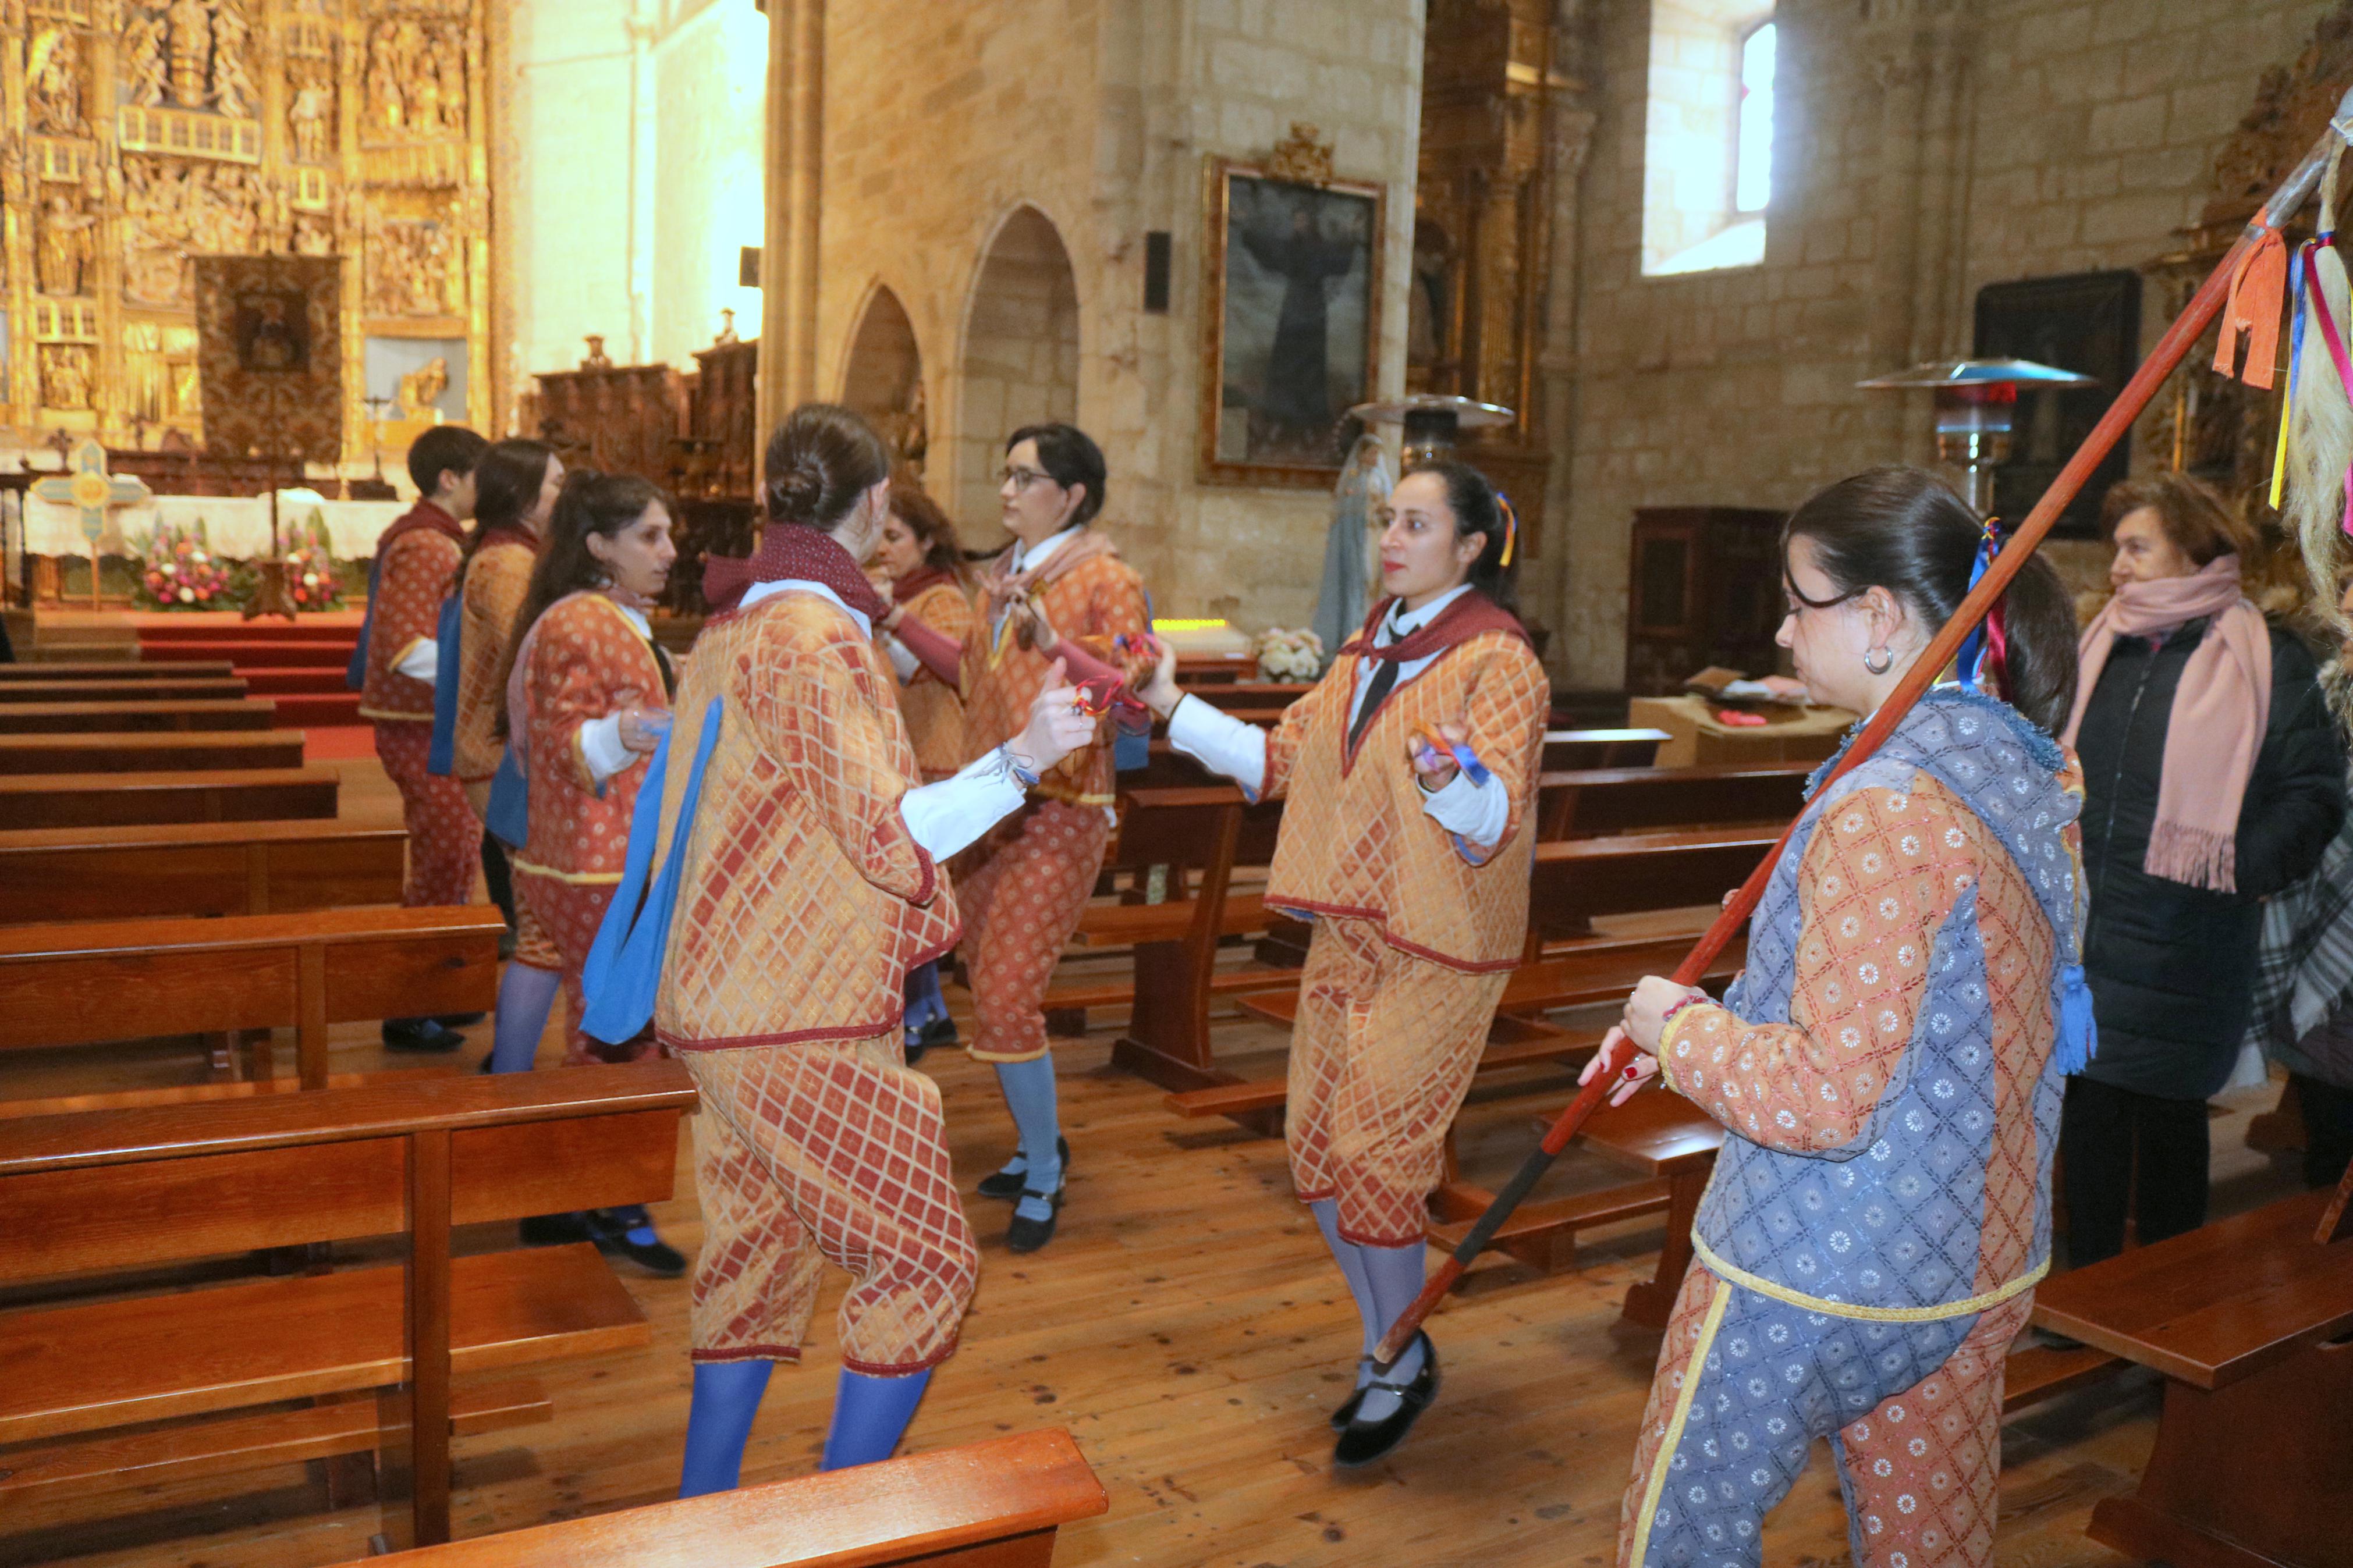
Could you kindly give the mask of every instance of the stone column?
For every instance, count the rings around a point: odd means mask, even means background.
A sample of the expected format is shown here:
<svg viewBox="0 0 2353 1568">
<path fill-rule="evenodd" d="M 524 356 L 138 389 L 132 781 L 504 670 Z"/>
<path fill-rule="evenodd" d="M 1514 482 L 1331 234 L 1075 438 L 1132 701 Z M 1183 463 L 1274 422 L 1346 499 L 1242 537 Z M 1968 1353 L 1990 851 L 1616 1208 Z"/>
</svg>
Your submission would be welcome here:
<svg viewBox="0 0 2353 1568">
<path fill-rule="evenodd" d="M 815 395 L 817 380 L 818 265 L 822 174 L 824 0 L 768 0 L 770 43 L 767 100 L 768 138 L 765 173 L 766 216 L 760 281 L 764 295 L 756 399 L 759 443 L 792 406 Z"/>
<path fill-rule="evenodd" d="M 1550 457 L 1545 509 L 1549 529 L 1540 573 L 1531 574 L 1537 591 L 1533 609 L 1556 628 L 1550 663 L 1558 676 L 1567 652 L 1565 630 L 1577 545 L 1573 531 L 1578 313 L 1583 282 L 1581 215 L 1582 179 L 1599 118 L 1586 104 L 1592 89 L 1589 68 L 1593 53 L 1584 47 L 1585 6 L 1581 0 L 1561 0 L 1555 16 L 1556 58 L 1577 86 L 1550 92 L 1547 157 L 1550 163 L 1548 268 L 1536 367 L 1541 385 L 1542 428 L 1538 439 Z"/>
<path fill-rule="evenodd" d="M 1868 11 L 1864 57 L 1882 90 L 1878 166 L 1875 183 L 1868 375 L 1889 373 L 1959 345 L 1947 341 L 1947 279 L 1956 274 L 1948 253 L 1957 239 L 1952 206 L 1963 179 L 1956 165 L 1956 121 L 1965 45 L 1952 0 L 1873 0 Z M 1873 399 L 1870 438 L 1880 460 L 1921 460 L 1913 437 L 1923 433 L 1926 409 L 1904 395 L 1882 395 Z"/>
</svg>

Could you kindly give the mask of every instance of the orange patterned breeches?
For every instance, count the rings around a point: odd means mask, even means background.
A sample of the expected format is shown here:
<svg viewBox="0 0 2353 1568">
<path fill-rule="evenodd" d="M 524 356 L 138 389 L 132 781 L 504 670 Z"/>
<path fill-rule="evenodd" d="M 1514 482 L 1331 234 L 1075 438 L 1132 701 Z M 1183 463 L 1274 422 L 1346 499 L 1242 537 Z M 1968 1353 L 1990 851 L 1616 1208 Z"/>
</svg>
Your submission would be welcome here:
<svg viewBox="0 0 2353 1568">
<path fill-rule="evenodd" d="M 427 770 L 431 726 L 425 722 L 379 721 L 375 726 L 375 744 L 380 762 L 401 796 L 404 823 L 408 837 L 406 871 L 402 901 L 406 908 L 461 905 L 472 902 L 482 828 L 454 778 L 431 774 Z"/>
<path fill-rule="evenodd" d="M 1428 1198 L 1442 1176 L 1445 1135 L 1469 1088 L 1508 973 L 1471 974 L 1398 952 L 1366 921 L 1318 918 L 1302 973 L 1301 998 L 1289 1056 L 1286 1133 L 1294 1185 L 1302 1202 L 1335 1198 L 1340 1236 L 1356 1245 L 1388 1247 L 1418 1245 L 1424 1239 Z"/>
<path fill-rule="evenodd" d="M 1102 808 L 1051 800 L 1032 801 L 980 841 L 960 860 L 953 880 L 965 927 L 961 951 L 974 995 L 976 1034 L 968 1053 L 976 1061 L 1017 1062 L 1044 1058 L 1049 1048 L 1042 1003 L 1055 968 L 1092 893 L 1106 849 L 1110 825 Z"/>
<path fill-rule="evenodd" d="M 697 1185 L 706 1231 L 691 1285 L 691 1339 L 697 1363 L 761 1359 L 797 1362 L 812 1317 L 826 1259 L 854 1276 L 839 1312 L 843 1365 L 869 1375 L 902 1375 L 931 1367 L 951 1354 L 978 1277 L 978 1258 L 945 1151 L 940 1094 L 932 1079 L 905 1068 L 902 1036 L 895 1030 L 860 1041 L 682 1052 L 701 1095 L 695 1131 Z"/>
<path fill-rule="evenodd" d="M 514 962 L 559 974 L 568 1011 L 566 1066 L 640 1060 L 660 1054 L 650 1028 L 641 1033 L 638 1040 L 616 1046 L 591 1039 L 579 1027 L 585 1006 L 580 983 L 585 963 L 615 890 L 613 882 L 579 883 L 517 863 L 512 868 L 518 905 L 517 937 Z"/>
<path fill-rule="evenodd" d="M 1851 1555 L 1857 1568 L 1993 1568 L 2003 1374 L 2009 1345 L 2027 1323 L 2031 1289 L 1975 1315 L 1913 1322 L 1830 1317 L 1731 1283 L 1696 1263 L 1687 1272 L 1663 1339 L 1621 1511 L 1618 1568 L 1750 1568 L 1761 1562 L 1763 1520 L 1806 1468 L 1814 1437 L 1830 1436 L 1850 1517 Z"/>
</svg>

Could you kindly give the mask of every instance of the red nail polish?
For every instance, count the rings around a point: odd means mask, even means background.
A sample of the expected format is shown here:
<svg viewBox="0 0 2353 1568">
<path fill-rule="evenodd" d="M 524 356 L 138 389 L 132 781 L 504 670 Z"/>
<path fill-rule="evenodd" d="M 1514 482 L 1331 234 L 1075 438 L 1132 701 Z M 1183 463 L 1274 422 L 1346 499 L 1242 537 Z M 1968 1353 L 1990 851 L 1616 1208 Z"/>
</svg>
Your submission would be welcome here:
<svg viewBox="0 0 2353 1568">
<path fill-rule="evenodd" d="M 1623 1076 L 1630 1079 L 1638 1077 L 1638 1069 L 1635 1066 L 1630 1065 L 1623 1069 Z"/>
</svg>

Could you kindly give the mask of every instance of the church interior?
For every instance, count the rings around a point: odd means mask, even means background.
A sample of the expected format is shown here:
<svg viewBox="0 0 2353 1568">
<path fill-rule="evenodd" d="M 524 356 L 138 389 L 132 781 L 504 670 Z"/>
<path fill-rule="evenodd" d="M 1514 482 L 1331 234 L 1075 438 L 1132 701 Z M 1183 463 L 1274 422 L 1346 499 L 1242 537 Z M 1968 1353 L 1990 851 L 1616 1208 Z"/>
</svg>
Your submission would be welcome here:
<svg viewBox="0 0 2353 1568">
<path fill-rule="evenodd" d="M 0 1563 L 144 1565 L 1011 1564 L 2353 1568 L 2353 826 L 2346 813 L 2353 435 L 2337 156 L 2353 142 L 2352 0 L 0 0 Z M 2035 1039 L 2032 1072 L 1932 1133 L 1948 1016 L 1924 1003 L 1900 1067 L 1838 1079 L 1820 972 L 1836 880 L 1812 883 L 1845 781 L 1885 778 L 1953 675 L 2021 735 L 2042 814 L 2021 827 L 1929 758 L 1906 802 L 1950 802 L 1973 847 L 1915 987 L 1972 963 L 1970 1068 Z M 1897 574 L 1832 555 L 1824 497 L 1873 474 L 1962 531 Z M 1825 1210 L 1860 1181 L 1898 1206 L 1934 1185 L 1888 1258 L 1963 1258 L 1932 1303 L 1878 1297 Z M 1729 1416 L 1731 1362 L 1834 1322 L 1793 1416 Z M 1881 1107 L 1796 1149 L 1757 1122 L 1771 1091 Z M 2021 693 L 2052 613 L 2069 661 L 2052 718 Z M 1356 834 L 1378 893 L 1302 895 Z M 760 662 L 817 615 L 839 668 Z M 1672 1053 L 1715 1027 L 1750 1090 Z M 1823 636 L 1890 614 L 1836 685 Z M 880 691 L 871 743 L 818 730 Z M 1432 508 L 1460 563 L 1406 538 Z"/>
</svg>

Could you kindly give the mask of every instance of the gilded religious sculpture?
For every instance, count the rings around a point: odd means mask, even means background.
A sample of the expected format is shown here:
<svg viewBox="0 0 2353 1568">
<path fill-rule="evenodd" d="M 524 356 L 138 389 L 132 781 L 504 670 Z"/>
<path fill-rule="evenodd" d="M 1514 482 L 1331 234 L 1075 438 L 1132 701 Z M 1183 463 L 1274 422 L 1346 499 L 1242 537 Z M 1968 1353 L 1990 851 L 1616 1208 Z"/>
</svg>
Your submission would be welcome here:
<svg viewBox="0 0 2353 1568">
<path fill-rule="evenodd" d="M 51 26 L 37 36 L 27 58 L 26 94 L 28 117 L 32 130 L 50 135 L 85 137 L 91 133 L 84 118 L 83 70 L 78 33 L 68 28 Z"/>
<path fill-rule="evenodd" d="M 298 161 L 307 163 L 319 164 L 330 163 L 335 129 L 336 105 L 334 79 L 331 61 L 300 60 L 290 63 L 288 70 L 289 96 L 287 111 L 289 136 Z"/>
<path fill-rule="evenodd" d="M 129 103 L 150 108 L 163 102 L 167 89 L 167 68 L 165 57 L 166 20 L 159 14 L 132 11 L 126 21 L 118 47 L 117 65 L 123 75 Z"/>
<path fill-rule="evenodd" d="M 247 61 L 250 26 L 238 6 L 239 0 L 216 0 L 211 80 L 214 105 L 221 113 L 240 119 L 258 114 L 261 99 L 248 73 Z"/>
<path fill-rule="evenodd" d="M 41 399 L 46 407 L 63 410 L 79 410 L 92 405 L 92 356 L 90 348 L 78 344 L 44 344 L 41 348 L 40 363 Z"/>
<path fill-rule="evenodd" d="M 38 226 L 37 275 L 42 292 L 55 296 L 78 297 L 88 292 L 94 268 L 96 218 L 77 209 L 72 200 L 64 195 L 51 195 Z"/>
<path fill-rule="evenodd" d="M 365 303 L 369 314 L 380 316 L 436 316 L 453 311 L 452 286 L 455 262 L 448 226 L 439 221 L 396 219 L 371 226 L 370 266 Z"/>
<path fill-rule="evenodd" d="M 367 107 L 363 119 L 374 140 L 416 139 L 464 134 L 468 125 L 463 35 L 458 28 L 428 25 L 406 16 L 379 20 L 369 33 L 364 77 Z"/>
<path fill-rule="evenodd" d="M 447 392 L 449 380 L 448 361 L 445 357 L 437 355 L 415 371 L 405 374 L 399 379 L 397 403 L 400 416 L 405 419 L 432 418 L 435 403 Z"/>
</svg>

